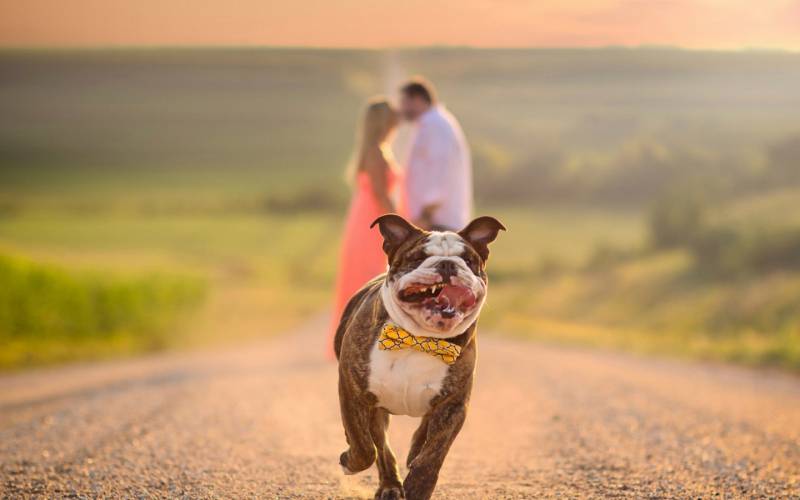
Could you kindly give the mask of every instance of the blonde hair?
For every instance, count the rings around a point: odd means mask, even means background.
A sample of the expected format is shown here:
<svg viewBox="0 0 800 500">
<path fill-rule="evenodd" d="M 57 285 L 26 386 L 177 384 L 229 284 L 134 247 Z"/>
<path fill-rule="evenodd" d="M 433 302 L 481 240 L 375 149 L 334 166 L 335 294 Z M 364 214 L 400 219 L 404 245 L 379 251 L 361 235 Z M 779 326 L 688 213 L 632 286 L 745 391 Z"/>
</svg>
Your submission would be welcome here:
<svg viewBox="0 0 800 500">
<path fill-rule="evenodd" d="M 381 96 L 370 98 L 364 110 L 357 130 L 355 146 L 347 172 L 348 179 L 352 179 L 362 166 L 367 152 L 374 148 L 380 148 L 389 133 L 398 124 L 398 113 L 388 100 Z"/>
</svg>

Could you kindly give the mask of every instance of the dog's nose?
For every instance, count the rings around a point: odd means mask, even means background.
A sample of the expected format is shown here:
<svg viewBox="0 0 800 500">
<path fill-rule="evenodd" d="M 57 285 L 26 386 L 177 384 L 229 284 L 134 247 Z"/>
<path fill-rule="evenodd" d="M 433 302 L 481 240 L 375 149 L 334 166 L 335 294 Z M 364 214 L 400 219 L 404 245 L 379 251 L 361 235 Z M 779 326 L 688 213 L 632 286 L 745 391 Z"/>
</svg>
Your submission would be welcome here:
<svg viewBox="0 0 800 500">
<path fill-rule="evenodd" d="M 458 275 L 458 269 L 455 262 L 451 260 L 443 260 L 437 264 L 437 271 L 442 277 L 445 283 L 449 282 L 450 277 Z"/>
</svg>

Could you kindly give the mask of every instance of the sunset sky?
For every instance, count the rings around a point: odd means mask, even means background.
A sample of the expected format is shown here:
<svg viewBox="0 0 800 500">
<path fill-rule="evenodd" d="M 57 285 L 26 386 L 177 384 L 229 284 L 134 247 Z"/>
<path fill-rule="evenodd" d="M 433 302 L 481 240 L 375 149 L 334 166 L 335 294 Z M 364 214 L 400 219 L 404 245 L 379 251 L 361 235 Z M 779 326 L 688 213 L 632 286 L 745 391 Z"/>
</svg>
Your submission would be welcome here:
<svg viewBox="0 0 800 500">
<path fill-rule="evenodd" d="M 0 0 L 0 46 L 202 45 L 270 45 L 348 47 L 418 46 L 435 44 L 503 47 L 640 45 L 647 44 L 716 49 L 769 48 L 800 50 L 800 0 L 399 0 L 63 0 Z"/>
</svg>

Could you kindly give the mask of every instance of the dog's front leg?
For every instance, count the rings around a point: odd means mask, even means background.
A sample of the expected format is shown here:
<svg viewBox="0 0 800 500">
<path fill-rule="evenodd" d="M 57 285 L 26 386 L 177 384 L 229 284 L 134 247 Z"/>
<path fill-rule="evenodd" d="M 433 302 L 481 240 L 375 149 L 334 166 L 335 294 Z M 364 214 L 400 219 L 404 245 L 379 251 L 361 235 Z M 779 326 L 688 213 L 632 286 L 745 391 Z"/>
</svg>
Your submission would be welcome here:
<svg viewBox="0 0 800 500">
<path fill-rule="evenodd" d="M 409 450 L 406 461 L 406 465 L 409 469 L 413 461 L 421 451 L 427 439 L 428 427 L 428 419 L 427 415 L 421 419 L 420 424 L 412 436 L 411 444 Z"/>
<path fill-rule="evenodd" d="M 375 495 L 375 500 L 399 500 L 404 497 L 401 481 L 397 466 L 396 459 L 387 439 L 387 433 L 390 417 L 388 411 L 382 408 L 375 408 L 373 411 L 371 432 L 373 440 L 377 448 L 377 463 L 380 481 L 380 485 Z"/>
<path fill-rule="evenodd" d="M 427 425 L 427 435 L 424 443 L 416 456 L 409 464 L 409 472 L 403 484 L 407 500 L 426 500 L 430 498 L 438 480 L 438 474 L 451 445 L 456 437 L 462 426 L 466 417 L 466 401 L 460 398 L 442 401 L 429 411 L 424 420 Z"/>
<path fill-rule="evenodd" d="M 349 449 L 340 455 L 340 464 L 345 474 L 354 474 L 367 469 L 375 462 L 377 455 L 376 447 L 370 431 L 372 426 L 373 404 L 356 396 L 358 392 L 355 386 L 348 378 L 340 374 L 339 389 L 341 416 Z"/>
</svg>

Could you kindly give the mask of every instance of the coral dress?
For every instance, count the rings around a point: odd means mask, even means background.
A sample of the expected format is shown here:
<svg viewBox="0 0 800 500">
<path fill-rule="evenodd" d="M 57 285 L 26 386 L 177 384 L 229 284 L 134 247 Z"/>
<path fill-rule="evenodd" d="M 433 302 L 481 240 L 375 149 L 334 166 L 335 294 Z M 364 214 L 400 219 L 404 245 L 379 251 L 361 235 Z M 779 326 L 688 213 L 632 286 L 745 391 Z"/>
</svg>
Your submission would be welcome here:
<svg viewBox="0 0 800 500">
<path fill-rule="evenodd" d="M 372 278 L 386 271 L 387 267 L 387 259 L 382 247 L 383 239 L 377 227 L 370 228 L 370 224 L 377 218 L 384 213 L 373 193 L 370 178 L 367 172 L 362 171 L 357 173 L 354 192 L 344 228 L 343 240 L 339 260 L 339 270 L 335 288 L 335 299 L 331 326 L 327 345 L 328 357 L 333 358 L 333 338 L 341 316 L 350 297 Z M 397 213 L 405 216 L 405 197 L 402 192 L 401 172 L 391 166 L 387 173 L 388 192 L 395 203 Z"/>
</svg>

